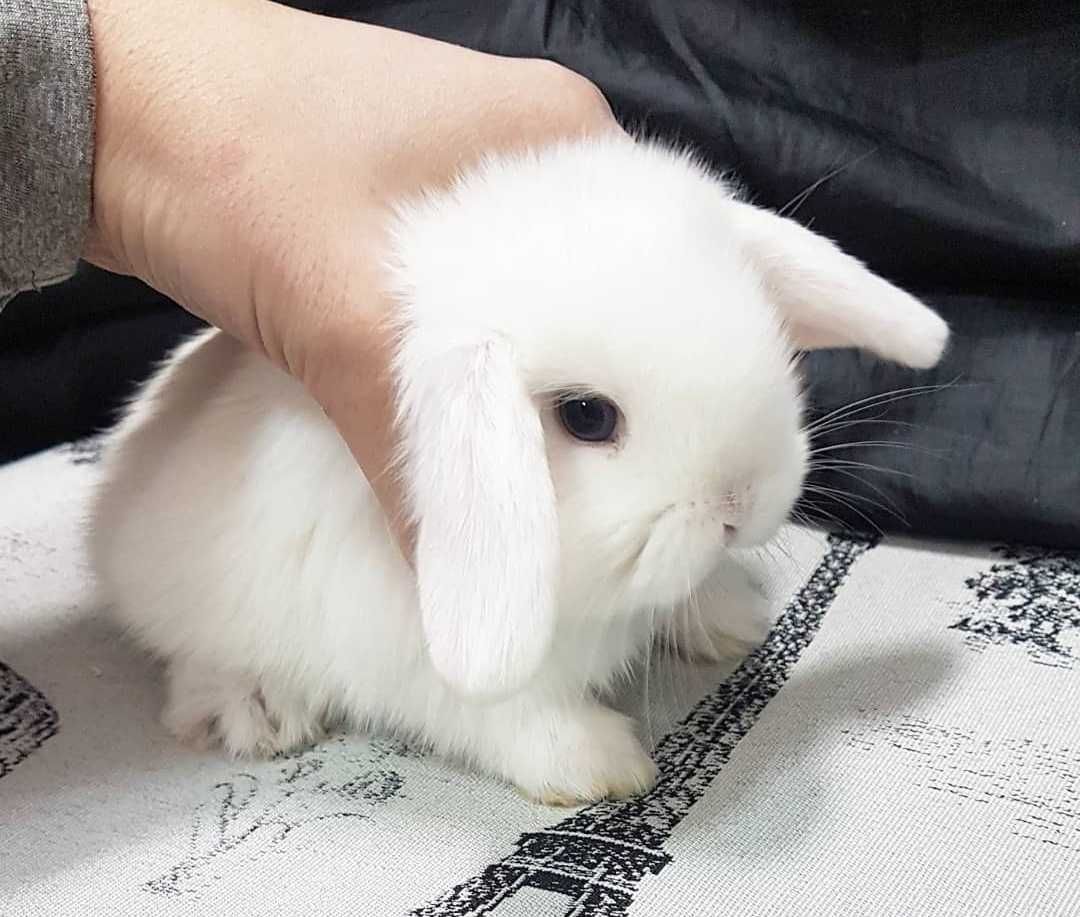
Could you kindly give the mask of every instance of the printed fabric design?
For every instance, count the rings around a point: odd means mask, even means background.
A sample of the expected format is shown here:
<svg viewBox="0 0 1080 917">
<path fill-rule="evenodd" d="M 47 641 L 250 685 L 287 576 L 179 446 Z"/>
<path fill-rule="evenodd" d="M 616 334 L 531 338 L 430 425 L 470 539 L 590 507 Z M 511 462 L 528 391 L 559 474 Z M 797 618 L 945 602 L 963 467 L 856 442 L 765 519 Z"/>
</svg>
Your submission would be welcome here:
<svg viewBox="0 0 1080 917">
<path fill-rule="evenodd" d="M 890 774 L 974 808 L 987 815 L 987 827 L 993 830 L 1007 829 L 1013 836 L 1073 853 L 1080 852 L 1080 750 L 1019 737 L 995 738 L 969 728 L 906 715 L 896 720 L 877 721 L 861 729 L 847 732 L 850 746 L 877 755 L 878 768 L 886 765 Z"/>
<path fill-rule="evenodd" d="M 317 831 L 320 823 L 370 817 L 380 806 L 400 795 L 405 781 L 391 765 L 392 758 L 409 754 L 403 744 L 386 739 L 368 742 L 364 754 L 350 753 L 344 737 L 286 758 L 269 772 L 242 773 L 213 787 L 214 797 L 195 812 L 188 854 L 163 874 L 144 884 L 143 889 L 153 894 L 173 897 L 196 894 L 228 874 L 243 875 L 252 862 L 270 853 L 280 853 L 304 843 L 305 831 Z"/>
<path fill-rule="evenodd" d="M 412 912 L 415 917 L 481 917 L 529 886 L 566 896 L 565 917 L 625 917 L 643 877 L 658 874 L 672 859 L 663 847 L 667 839 L 725 765 L 737 743 L 750 731 L 763 709 L 780 690 L 813 637 L 856 560 L 877 540 L 830 535 L 826 555 L 774 624 L 763 644 L 720 686 L 698 703 L 683 721 L 658 744 L 654 756 L 661 774 L 653 791 L 633 799 L 589 805 L 553 827 L 521 835 L 513 852 L 436 900 Z"/>
<path fill-rule="evenodd" d="M 950 628 L 965 633 L 969 646 L 980 651 L 991 645 L 1009 645 L 1025 649 L 1035 663 L 1071 669 L 1080 650 L 1080 553 L 1036 548 L 1000 547 L 995 552 L 1007 562 L 995 564 L 988 570 L 965 581 L 974 594 L 978 603 Z"/>
<path fill-rule="evenodd" d="M 0 778 L 4 777 L 59 730 L 59 718 L 57 712 L 43 694 L 22 678 L 10 667 L 0 661 Z"/>
</svg>

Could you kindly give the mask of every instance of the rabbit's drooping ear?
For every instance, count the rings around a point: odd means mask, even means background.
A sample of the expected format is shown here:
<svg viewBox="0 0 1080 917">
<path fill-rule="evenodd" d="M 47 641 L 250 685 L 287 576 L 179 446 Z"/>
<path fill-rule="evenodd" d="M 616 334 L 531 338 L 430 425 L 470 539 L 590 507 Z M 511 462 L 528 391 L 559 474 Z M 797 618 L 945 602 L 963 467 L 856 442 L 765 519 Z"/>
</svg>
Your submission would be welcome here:
<svg viewBox="0 0 1080 917">
<path fill-rule="evenodd" d="M 494 337 L 453 342 L 429 331 L 406 348 L 399 366 L 406 439 L 405 476 L 417 528 L 416 564 L 422 625 L 432 665 L 453 688 L 467 695 L 493 697 L 514 691 L 535 673 L 549 647 L 555 622 L 555 593 L 558 571 L 558 527 L 554 489 L 548 467 L 541 419 L 518 372 L 510 345 Z"/>
<path fill-rule="evenodd" d="M 765 278 L 770 295 L 782 313 L 796 347 L 803 350 L 833 347 L 855 347 L 912 367 L 925 368 L 935 365 L 941 357 L 950 334 L 946 322 L 921 302 L 868 270 L 857 260 L 841 251 L 834 243 L 789 219 L 742 202 L 733 202 L 736 230 L 752 261 Z"/>
</svg>

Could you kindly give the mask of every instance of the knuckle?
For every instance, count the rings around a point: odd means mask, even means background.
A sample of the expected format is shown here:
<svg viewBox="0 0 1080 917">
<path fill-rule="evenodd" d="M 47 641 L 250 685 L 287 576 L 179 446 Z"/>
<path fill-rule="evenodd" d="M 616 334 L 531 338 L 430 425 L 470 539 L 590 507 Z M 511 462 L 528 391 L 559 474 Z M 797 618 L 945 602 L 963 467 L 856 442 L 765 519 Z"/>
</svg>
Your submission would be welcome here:
<svg viewBox="0 0 1080 917">
<path fill-rule="evenodd" d="M 540 70 L 544 87 L 550 98 L 556 99 L 565 112 L 576 121 L 588 124 L 608 122 L 612 119 L 611 109 L 603 93 L 591 80 L 577 72 L 553 61 L 541 59 L 535 62 Z"/>
</svg>

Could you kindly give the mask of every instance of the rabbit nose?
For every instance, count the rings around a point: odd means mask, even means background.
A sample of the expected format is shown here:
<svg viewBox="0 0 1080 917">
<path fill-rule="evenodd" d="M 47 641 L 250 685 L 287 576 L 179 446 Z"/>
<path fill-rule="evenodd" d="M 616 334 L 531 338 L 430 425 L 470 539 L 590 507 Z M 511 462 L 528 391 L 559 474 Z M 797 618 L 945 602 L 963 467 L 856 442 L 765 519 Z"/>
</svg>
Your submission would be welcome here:
<svg viewBox="0 0 1080 917">
<path fill-rule="evenodd" d="M 739 535 L 742 524 L 749 509 L 750 497 L 749 488 L 744 487 L 730 490 L 723 494 L 719 502 L 723 535 L 726 544 L 731 544 Z"/>
</svg>

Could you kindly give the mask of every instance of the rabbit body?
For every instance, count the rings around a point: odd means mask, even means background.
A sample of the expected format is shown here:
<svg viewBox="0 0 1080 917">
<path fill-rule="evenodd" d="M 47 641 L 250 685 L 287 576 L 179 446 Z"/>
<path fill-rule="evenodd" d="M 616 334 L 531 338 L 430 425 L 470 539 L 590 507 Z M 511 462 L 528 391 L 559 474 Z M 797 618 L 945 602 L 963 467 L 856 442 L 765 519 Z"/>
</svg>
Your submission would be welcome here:
<svg viewBox="0 0 1080 917">
<path fill-rule="evenodd" d="M 567 804 L 640 792 L 653 784 L 656 770 L 629 720 L 598 699 L 639 661 L 656 633 L 677 627 L 676 641 L 707 657 L 725 633 L 750 640 L 754 599 L 731 559 L 739 549 L 766 541 L 786 517 L 799 491 L 808 458 L 794 354 L 800 346 L 861 346 L 914 366 L 935 363 L 947 338 L 940 318 L 815 235 L 745 203 L 689 157 L 658 146 L 612 138 L 483 163 L 449 191 L 400 206 L 388 266 L 401 307 L 397 374 L 405 442 L 401 470 L 419 531 L 415 575 L 399 552 L 374 496 L 334 427 L 298 382 L 216 330 L 181 344 L 139 394 L 108 439 L 90 538 L 92 562 L 116 617 L 135 639 L 167 663 L 166 726 L 187 743 L 222 744 L 232 755 L 269 754 L 316 740 L 329 722 L 396 732 L 513 784 L 534 800 Z M 569 435 L 559 406 L 599 394 L 618 408 L 619 431 L 598 444 Z"/>
</svg>

